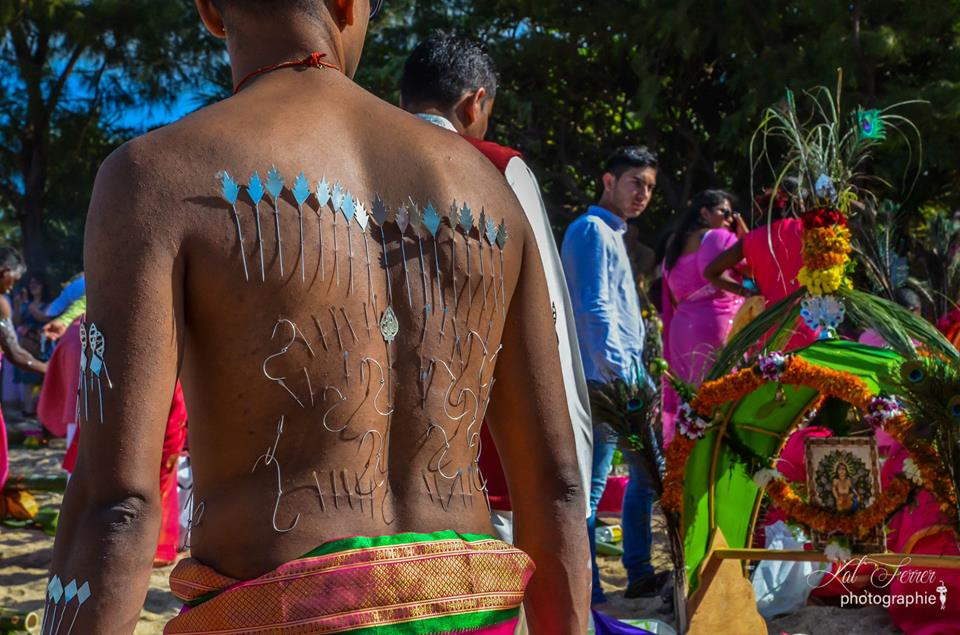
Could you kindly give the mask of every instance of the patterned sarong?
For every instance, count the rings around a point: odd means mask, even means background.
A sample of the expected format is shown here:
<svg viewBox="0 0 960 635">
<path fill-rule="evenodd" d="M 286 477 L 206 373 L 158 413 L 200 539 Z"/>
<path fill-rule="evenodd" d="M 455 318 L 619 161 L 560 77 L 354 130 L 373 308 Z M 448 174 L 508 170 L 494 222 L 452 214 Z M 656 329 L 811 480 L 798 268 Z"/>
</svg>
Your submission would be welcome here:
<svg viewBox="0 0 960 635">
<path fill-rule="evenodd" d="M 186 603 L 184 611 L 165 626 L 164 634 L 323 633 L 436 635 L 446 633 L 468 633 L 480 635 L 513 635 L 526 587 L 535 567 L 527 554 L 487 535 L 463 535 L 449 530 L 430 534 L 402 534 L 378 537 L 357 537 L 334 540 L 254 580 L 240 581 L 221 575 L 192 558 L 181 561 L 170 575 L 171 591 Z"/>
</svg>

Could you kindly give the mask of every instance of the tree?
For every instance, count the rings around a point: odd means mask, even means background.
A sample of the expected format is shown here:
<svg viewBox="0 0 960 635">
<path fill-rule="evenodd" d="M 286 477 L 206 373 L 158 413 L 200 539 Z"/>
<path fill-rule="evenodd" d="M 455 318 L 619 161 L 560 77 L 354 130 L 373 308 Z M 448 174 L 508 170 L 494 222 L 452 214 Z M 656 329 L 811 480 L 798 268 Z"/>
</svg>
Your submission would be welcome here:
<svg viewBox="0 0 960 635">
<path fill-rule="evenodd" d="M 373 27 L 359 80 L 383 97 L 392 96 L 403 60 L 415 43 L 435 27 L 455 28 L 484 40 L 495 59 L 503 79 L 491 137 L 521 149 L 538 174 L 558 230 L 596 196 L 596 173 L 605 155 L 622 143 L 645 143 L 658 150 L 662 166 L 654 208 L 640 219 L 649 228 L 662 227 L 668 215 L 683 208 L 694 192 L 705 187 L 727 186 L 749 202 L 752 193 L 749 143 L 763 109 L 783 98 L 787 87 L 797 92 L 819 85 L 836 86 L 837 69 L 842 66 L 845 109 L 881 107 L 908 99 L 929 99 L 930 106 L 913 106 L 908 113 L 923 133 L 924 172 L 913 189 L 901 182 L 909 148 L 895 138 L 875 159 L 874 170 L 897 186 L 891 193 L 912 211 L 924 205 L 955 207 L 960 204 L 959 175 L 952 149 L 960 139 L 960 48 L 957 44 L 960 4 L 938 3 L 913 12 L 900 0 L 790 2 L 783 0 L 757 4 L 748 0 L 658 0 L 575 2 L 568 0 L 475 0 L 469 3 L 404 1 L 388 3 L 385 19 Z M 760 171 L 756 188 L 769 184 Z"/>
<path fill-rule="evenodd" d="M 203 38 L 192 2 L 185 0 L 154 2 L 147 0 L 0 0 L 0 22 L 3 28 L 0 55 L 0 208 L 19 224 L 25 257 L 30 268 L 44 269 L 48 260 L 48 223 L 51 188 L 58 187 L 51 177 L 67 178 L 78 171 L 90 174 L 90 162 L 98 164 L 103 155 L 102 139 L 110 137 L 120 110 L 136 105 L 163 102 L 206 77 L 220 51 Z"/>
</svg>

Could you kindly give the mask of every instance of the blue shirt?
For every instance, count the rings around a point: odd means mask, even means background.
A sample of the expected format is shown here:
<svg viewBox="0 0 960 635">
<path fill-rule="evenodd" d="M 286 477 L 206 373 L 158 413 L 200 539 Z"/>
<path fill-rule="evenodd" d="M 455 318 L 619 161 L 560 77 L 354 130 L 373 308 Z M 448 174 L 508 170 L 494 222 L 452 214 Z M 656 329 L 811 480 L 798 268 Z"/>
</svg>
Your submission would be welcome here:
<svg viewBox="0 0 960 635">
<path fill-rule="evenodd" d="M 54 318 L 58 316 L 68 309 L 73 303 L 85 295 L 85 277 L 82 273 L 66 286 L 55 300 L 49 304 L 45 312 L 48 317 Z"/>
<path fill-rule="evenodd" d="M 597 206 L 592 206 L 572 223 L 565 233 L 561 256 L 572 303 L 586 379 L 596 381 L 609 381 L 618 377 L 629 381 L 637 379 L 637 371 L 646 380 L 647 376 L 642 359 L 645 334 L 638 294 L 636 290 L 631 265 L 623 238 L 626 230 L 626 222 L 608 210 Z"/>
</svg>

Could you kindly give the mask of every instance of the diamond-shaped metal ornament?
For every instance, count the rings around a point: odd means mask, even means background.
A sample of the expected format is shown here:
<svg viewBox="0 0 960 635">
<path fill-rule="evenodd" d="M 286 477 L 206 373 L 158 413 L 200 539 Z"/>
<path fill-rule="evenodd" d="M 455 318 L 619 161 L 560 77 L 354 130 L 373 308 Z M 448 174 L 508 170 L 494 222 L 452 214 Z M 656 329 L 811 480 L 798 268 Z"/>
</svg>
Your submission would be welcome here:
<svg viewBox="0 0 960 635">
<path fill-rule="evenodd" d="M 409 223 L 415 232 L 419 232 L 419 228 L 423 221 L 423 216 L 421 210 L 414 200 L 410 197 L 409 201 L 410 205 L 408 209 L 409 213 Z"/>
<path fill-rule="evenodd" d="M 467 203 L 464 203 L 461 209 L 459 219 L 459 223 L 462 230 L 466 235 L 470 234 L 473 228 L 475 222 L 472 213 L 472 211 Z"/>
<path fill-rule="evenodd" d="M 397 210 L 395 216 L 395 221 L 399 229 L 401 234 L 405 233 L 410 221 L 409 212 L 405 204 L 401 204 Z"/>
<path fill-rule="evenodd" d="M 263 197 L 265 193 L 262 181 L 258 173 L 254 172 L 250 180 L 247 188 L 248 194 L 255 205 L 258 204 Z"/>
<path fill-rule="evenodd" d="M 64 589 L 62 583 L 59 578 L 55 576 L 52 582 L 52 586 L 50 589 L 52 599 L 55 603 L 59 602 L 63 594 Z"/>
<path fill-rule="evenodd" d="M 496 238 L 496 242 L 500 249 L 503 250 L 509 238 L 509 236 L 506 224 L 505 219 L 504 219 L 499 226 Z"/>
<path fill-rule="evenodd" d="M 423 217 L 423 224 L 433 237 L 435 238 L 441 222 L 440 216 L 433 204 L 428 202 L 427 206 L 425 209 Z"/>
<path fill-rule="evenodd" d="M 348 223 L 352 220 L 356 211 L 356 205 L 353 196 L 348 193 L 344 197 L 340 210 Z"/>
<path fill-rule="evenodd" d="M 240 192 L 240 185 L 225 171 L 221 171 L 217 176 L 217 177 L 221 184 L 221 196 L 231 205 L 235 205 Z"/>
<path fill-rule="evenodd" d="M 345 193 L 341 184 L 338 180 L 333 187 L 331 198 L 334 211 L 339 212 L 343 204 Z"/>
<path fill-rule="evenodd" d="M 399 331 L 399 323 L 396 315 L 392 308 L 388 306 L 384 312 L 380 320 L 379 326 L 381 334 L 386 342 L 392 342 L 395 338 Z"/>
<path fill-rule="evenodd" d="M 372 207 L 372 216 L 376 223 L 382 227 L 383 227 L 386 222 L 388 215 L 388 209 L 382 198 L 378 195 L 375 200 Z"/>
<path fill-rule="evenodd" d="M 75 580 L 73 580 L 65 587 L 64 592 L 65 603 L 69 603 L 77 595 L 78 591 L 77 584 Z"/>
<path fill-rule="evenodd" d="M 497 236 L 497 226 L 495 222 L 491 219 L 487 217 L 485 228 L 485 236 L 488 243 L 492 246 L 495 244 Z"/>
<path fill-rule="evenodd" d="M 370 218 L 365 207 L 362 202 L 357 202 L 356 208 L 355 215 L 356 220 L 362 231 L 366 231 L 368 224 Z"/>
<path fill-rule="evenodd" d="M 321 208 L 325 206 L 329 203 L 331 197 L 330 186 L 325 176 L 317 184 L 315 193 L 318 203 Z"/>
<path fill-rule="evenodd" d="M 301 171 L 295 180 L 292 190 L 293 194 L 298 206 L 302 206 L 309 196 L 311 192 L 310 191 L 309 183 L 302 171 Z"/>
<path fill-rule="evenodd" d="M 266 186 L 267 191 L 274 200 L 275 201 L 280 197 L 284 183 L 284 181 L 275 165 L 274 165 L 268 173 L 267 177 Z"/>
<path fill-rule="evenodd" d="M 90 587 L 88 582 L 85 582 L 78 590 L 77 594 L 78 602 L 81 606 L 91 595 Z"/>
</svg>

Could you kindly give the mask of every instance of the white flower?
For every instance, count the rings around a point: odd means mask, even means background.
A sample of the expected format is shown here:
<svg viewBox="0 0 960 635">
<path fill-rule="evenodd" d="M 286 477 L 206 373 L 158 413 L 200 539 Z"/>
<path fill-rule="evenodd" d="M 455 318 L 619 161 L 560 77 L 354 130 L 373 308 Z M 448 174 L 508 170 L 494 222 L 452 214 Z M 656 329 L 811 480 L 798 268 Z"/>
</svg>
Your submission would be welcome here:
<svg viewBox="0 0 960 635">
<path fill-rule="evenodd" d="M 837 191 L 833 181 L 827 174 L 821 174 L 815 182 L 815 193 L 819 198 L 834 201 L 837 197 Z"/>
<path fill-rule="evenodd" d="M 763 468 L 753 475 L 753 480 L 759 489 L 765 489 L 770 482 L 774 480 L 779 480 L 783 479 L 783 475 L 775 469 Z"/>
<path fill-rule="evenodd" d="M 911 458 L 907 458 L 902 465 L 904 475 L 913 483 L 919 486 L 923 486 L 923 478 L 919 468 Z"/>
<path fill-rule="evenodd" d="M 836 541 L 831 541 L 825 549 L 825 556 L 832 562 L 842 562 L 850 559 L 852 554 L 850 550 Z"/>
</svg>

